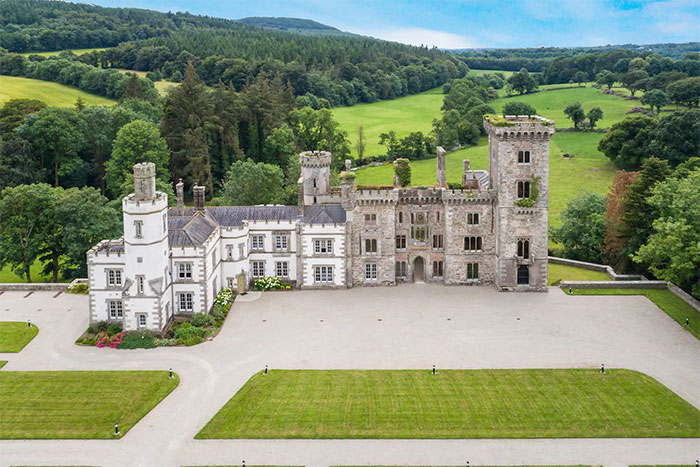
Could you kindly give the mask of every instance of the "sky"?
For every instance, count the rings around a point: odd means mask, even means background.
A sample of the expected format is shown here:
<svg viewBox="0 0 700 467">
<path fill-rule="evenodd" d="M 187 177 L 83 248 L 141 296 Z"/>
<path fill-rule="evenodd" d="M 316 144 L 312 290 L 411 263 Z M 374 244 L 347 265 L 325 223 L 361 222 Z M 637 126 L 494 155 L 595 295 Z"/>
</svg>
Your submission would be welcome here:
<svg viewBox="0 0 700 467">
<path fill-rule="evenodd" d="M 250 16 L 281 16 L 311 19 L 346 31 L 409 44 L 435 46 L 442 48 L 478 48 L 493 47 L 590 46 L 633 43 L 637 44 L 700 41 L 700 0 L 512 0 L 508 1 L 490 0 L 287 0 L 232 0 L 228 1 L 198 0 L 91 0 L 98 5 L 146 8 L 162 11 L 188 11 L 192 13 L 234 19 Z"/>
</svg>

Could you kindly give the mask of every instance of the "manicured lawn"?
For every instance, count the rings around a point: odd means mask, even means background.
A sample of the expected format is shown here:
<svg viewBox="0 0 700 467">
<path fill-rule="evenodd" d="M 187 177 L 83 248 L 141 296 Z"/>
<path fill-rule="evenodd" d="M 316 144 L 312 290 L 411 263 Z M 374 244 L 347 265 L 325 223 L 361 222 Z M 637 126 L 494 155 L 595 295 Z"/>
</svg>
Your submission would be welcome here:
<svg viewBox="0 0 700 467">
<path fill-rule="evenodd" d="M 670 291 L 663 289 L 575 289 L 571 292 L 576 295 L 643 295 L 647 297 L 672 318 L 700 340 L 700 314 L 686 303 Z M 687 317 L 689 320 L 689 324 L 686 328 L 685 321 Z"/>
<path fill-rule="evenodd" d="M 590 270 L 566 265 L 554 264 L 550 262 L 548 265 L 548 285 L 552 285 L 554 282 L 561 281 L 608 281 L 612 279 L 604 272 Z"/>
<path fill-rule="evenodd" d="M 28 327 L 27 322 L 0 322 L 0 353 L 16 353 L 21 351 L 38 333 L 38 329 L 36 325 L 32 324 Z"/>
<path fill-rule="evenodd" d="M 7 361 L 0 361 L 0 369 L 6 365 Z"/>
<path fill-rule="evenodd" d="M 47 371 L 25 372 L 3 371 L 0 375 L 0 439 L 109 439 L 121 437 L 175 388 L 179 381 L 179 377 L 169 378 L 167 371 Z M 120 435 L 114 436 L 114 423 L 119 423 Z"/>
<path fill-rule="evenodd" d="M 80 55 L 94 51 L 101 51 L 109 49 L 107 48 L 86 48 L 82 49 L 67 49 L 78 55 Z M 39 55 L 47 57 L 50 56 L 57 55 L 62 51 L 50 51 L 46 52 L 28 52 L 20 54 L 26 56 L 35 55 Z"/>
<path fill-rule="evenodd" d="M 597 369 L 534 370 L 440 370 L 436 376 L 425 370 L 273 370 L 267 376 L 257 373 L 242 387 L 198 434 L 195 438 L 560 438 L 585 437 L 700 437 L 700 411 L 649 376 L 629 370 L 613 370 L 602 376 Z"/>
<path fill-rule="evenodd" d="M 550 143 L 549 220 L 550 225 L 557 226 L 561 223 L 559 217 L 561 212 L 569 200 L 586 191 L 592 191 L 603 195 L 607 193 L 615 174 L 615 167 L 603 154 L 597 151 L 597 144 L 603 134 L 597 133 L 555 133 Z M 473 169 L 488 170 L 488 142 L 485 136 L 477 145 L 446 154 L 446 173 L 448 182 L 461 182 L 463 166 L 463 159 L 469 159 Z M 390 163 L 386 165 L 357 170 L 357 185 L 392 185 L 393 169 Z M 435 182 L 435 158 L 411 162 L 412 185 L 425 186 L 433 186 Z M 562 153 L 570 153 L 573 157 L 563 158 Z"/>
<path fill-rule="evenodd" d="M 6 76 L 2 75 L 0 78 L 0 104 L 8 100 L 15 98 L 20 98 L 37 99 L 45 103 L 50 106 L 73 106 L 80 95 L 86 105 L 105 105 L 109 106 L 114 105 L 117 101 L 85 92 L 75 88 L 52 82 L 20 77 Z"/>
<path fill-rule="evenodd" d="M 27 282 L 26 277 L 18 275 L 14 273 L 11 267 L 6 266 L 0 270 L 0 283 L 23 283 Z M 42 275 L 43 265 L 38 259 L 30 268 L 32 282 L 36 282 L 40 283 L 51 282 L 51 276 Z M 59 282 L 70 282 L 70 279 L 64 279 L 59 275 Z"/>
</svg>

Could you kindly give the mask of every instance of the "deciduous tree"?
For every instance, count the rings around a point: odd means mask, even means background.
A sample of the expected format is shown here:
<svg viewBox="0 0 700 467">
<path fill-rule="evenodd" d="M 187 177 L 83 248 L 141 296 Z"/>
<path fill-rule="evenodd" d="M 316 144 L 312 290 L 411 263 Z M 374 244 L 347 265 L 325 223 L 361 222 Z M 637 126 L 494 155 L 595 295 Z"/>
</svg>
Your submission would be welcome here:
<svg viewBox="0 0 700 467">
<path fill-rule="evenodd" d="M 599 263 L 603 261 L 604 255 L 605 220 L 605 197 L 596 193 L 589 192 L 579 195 L 567 203 L 561 215 L 562 226 L 551 230 L 552 240 L 564 244 L 564 256 L 572 259 Z"/>
<path fill-rule="evenodd" d="M 258 163 L 248 159 L 234 162 L 230 167 L 223 185 L 223 199 L 225 203 L 232 205 L 242 205 L 273 204 L 281 202 L 284 196 L 283 184 L 284 180 L 284 175 L 280 167 L 271 164 Z"/>
</svg>

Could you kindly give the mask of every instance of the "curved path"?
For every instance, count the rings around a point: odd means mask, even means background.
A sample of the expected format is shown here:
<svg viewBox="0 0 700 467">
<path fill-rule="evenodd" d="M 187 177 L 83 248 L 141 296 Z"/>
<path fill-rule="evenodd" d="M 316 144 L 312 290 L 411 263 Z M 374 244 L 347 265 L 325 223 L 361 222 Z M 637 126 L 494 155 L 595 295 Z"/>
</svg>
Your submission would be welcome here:
<svg viewBox="0 0 700 467">
<path fill-rule="evenodd" d="M 268 364 L 272 369 L 417 368 L 525 368 L 599 367 L 636 369 L 654 377 L 694 405 L 700 408 L 700 343 L 643 296 L 568 296 L 555 287 L 546 294 L 499 293 L 490 287 L 448 287 L 425 285 L 408 286 L 258 294 L 252 293 L 237 300 L 220 334 L 212 341 L 193 347 L 127 351 L 79 347 L 72 343 L 87 326 L 87 296 L 36 292 L 25 298 L 26 292 L 6 292 L 0 296 L 0 321 L 30 319 L 40 327 L 39 335 L 19 354 L 0 354 L 0 360 L 10 361 L 3 370 L 107 370 L 174 369 L 181 377 L 181 385 L 120 440 L 56 440 L 0 441 L 0 465 L 31 465 L 166 466 L 220 464 L 260 464 L 322 466 L 350 464 L 416 465 L 511 464 L 588 464 L 620 467 L 632 464 L 692 464 L 700 455 L 700 439 L 365 440 L 193 440 L 194 436 L 254 372 Z"/>
</svg>

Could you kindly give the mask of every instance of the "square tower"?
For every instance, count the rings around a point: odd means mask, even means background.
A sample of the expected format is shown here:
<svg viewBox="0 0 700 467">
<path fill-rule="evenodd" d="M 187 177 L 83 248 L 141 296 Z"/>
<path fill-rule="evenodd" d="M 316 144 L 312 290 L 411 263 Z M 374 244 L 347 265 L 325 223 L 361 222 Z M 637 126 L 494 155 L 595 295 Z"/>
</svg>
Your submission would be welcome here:
<svg viewBox="0 0 700 467">
<path fill-rule="evenodd" d="M 495 248 L 496 258 L 495 283 L 500 290 L 547 291 L 548 223 L 548 172 L 549 142 L 554 130 L 554 122 L 539 116 L 499 116 L 489 115 L 484 117 L 484 126 L 489 136 L 490 188 L 496 191 L 494 211 L 496 242 Z"/>
</svg>

